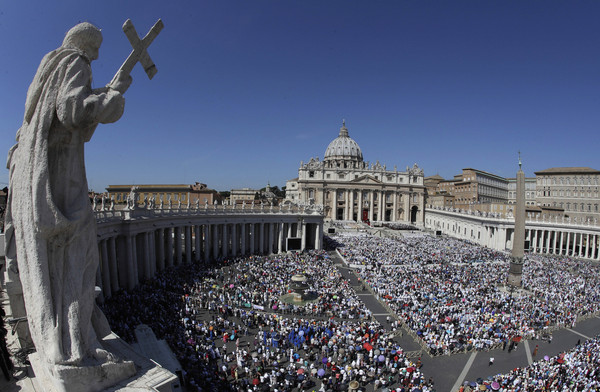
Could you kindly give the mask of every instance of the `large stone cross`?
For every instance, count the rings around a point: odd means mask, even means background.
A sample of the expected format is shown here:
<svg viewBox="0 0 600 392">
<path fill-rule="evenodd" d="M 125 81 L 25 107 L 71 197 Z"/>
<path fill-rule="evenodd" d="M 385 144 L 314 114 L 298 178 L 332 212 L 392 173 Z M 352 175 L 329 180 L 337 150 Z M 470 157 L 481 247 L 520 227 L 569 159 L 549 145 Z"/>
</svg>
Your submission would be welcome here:
<svg viewBox="0 0 600 392">
<path fill-rule="evenodd" d="M 162 29 L 165 26 L 160 18 L 149 31 L 143 39 L 140 39 L 130 19 L 127 19 L 122 26 L 124 32 L 133 48 L 133 49 L 113 79 L 111 83 L 116 82 L 119 72 L 129 75 L 136 63 L 139 61 L 150 80 L 157 72 L 157 68 L 148 54 L 147 49 Z"/>
</svg>

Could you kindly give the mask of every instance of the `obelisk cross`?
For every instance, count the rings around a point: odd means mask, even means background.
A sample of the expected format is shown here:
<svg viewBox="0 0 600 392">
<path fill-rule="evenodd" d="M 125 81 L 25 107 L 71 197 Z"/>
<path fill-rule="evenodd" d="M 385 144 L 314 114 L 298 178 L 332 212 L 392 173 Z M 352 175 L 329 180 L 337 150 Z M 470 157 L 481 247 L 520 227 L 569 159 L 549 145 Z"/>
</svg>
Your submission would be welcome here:
<svg viewBox="0 0 600 392">
<path fill-rule="evenodd" d="M 163 22 L 160 18 L 149 31 L 143 39 L 140 39 L 130 19 L 127 19 L 122 26 L 124 32 L 133 48 L 132 51 L 117 72 L 111 83 L 116 83 L 119 72 L 129 75 L 138 60 L 151 80 L 157 72 L 157 68 L 148 54 L 147 49 L 160 32 L 164 26 Z"/>
</svg>

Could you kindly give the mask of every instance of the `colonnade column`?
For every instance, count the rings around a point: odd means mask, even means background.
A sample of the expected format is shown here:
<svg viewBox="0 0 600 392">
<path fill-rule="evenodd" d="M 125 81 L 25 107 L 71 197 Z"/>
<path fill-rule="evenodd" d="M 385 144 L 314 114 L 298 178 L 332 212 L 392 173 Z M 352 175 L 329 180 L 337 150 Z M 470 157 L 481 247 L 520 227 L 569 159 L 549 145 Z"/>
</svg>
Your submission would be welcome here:
<svg viewBox="0 0 600 392">
<path fill-rule="evenodd" d="M 126 253 L 127 273 L 128 277 L 127 282 L 127 289 L 132 290 L 136 287 L 138 283 L 137 268 L 137 261 L 135 245 L 135 239 L 134 235 L 128 234 L 125 239 L 126 243 Z"/>
<path fill-rule="evenodd" d="M 333 220 L 337 220 L 337 196 L 338 192 L 337 189 L 333 189 L 332 192 L 332 210 L 331 219 Z"/>
<path fill-rule="evenodd" d="M 249 229 L 250 229 L 249 234 L 250 250 L 250 254 L 254 254 L 255 252 L 255 242 L 257 237 L 256 232 L 256 225 L 255 223 L 251 223 Z"/>
<path fill-rule="evenodd" d="M 322 249 L 323 228 L 323 223 L 321 222 L 319 222 L 316 226 L 315 246 L 315 249 L 318 250 Z"/>
<path fill-rule="evenodd" d="M 200 262 L 202 248 L 201 250 L 201 236 L 202 232 L 201 227 L 200 225 L 196 225 L 194 226 L 195 246 L 195 262 Z"/>
<path fill-rule="evenodd" d="M 174 231 L 175 233 L 174 243 L 175 249 L 175 256 L 176 254 L 175 263 L 179 266 L 182 262 L 182 245 L 181 241 L 182 231 L 180 226 L 176 226 Z"/>
<path fill-rule="evenodd" d="M 277 249 L 278 253 L 282 253 L 283 251 L 284 243 L 283 245 L 284 237 L 284 232 L 285 226 L 283 222 L 280 222 L 279 224 L 278 237 L 278 244 Z"/>
<path fill-rule="evenodd" d="M 173 237 L 174 229 L 172 228 L 167 228 L 166 231 L 167 237 L 166 262 L 167 268 L 172 267 L 173 265 L 173 241 L 174 243 Z"/>
<path fill-rule="evenodd" d="M 570 244 L 570 232 L 566 232 L 567 238 L 566 242 L 566 246 L 565 255 L 570 256 L 569 250 Z"/>
<path fill-rule="evenodd" d="M 237 229 L 237 225 L 238 224 L 234 223 L 231 228 L 231 253 L 234 257 L 238 255 L 238 242 Z"/>
<path fill-rule="evenodd" d="M 586 235 L 586 244 L 584 257 L 587 258 L 588 258 L 589 249 L 590 241 L 589 243 L 590 236 L 588 232 Z"/>
<path fill-rule="evenodd" d="M 363 218 L 363 204 L 364 206 L 363 199 L 363 191 L 361 190 L 359 190 L 358 208 L 357 215 L 357 220 L 358 222 L 362 222 Z"/>
<path fill-rule="evenodd" d="M 259 225 L 259 252 L 262 256 L 264 254 L 265 250 L 264 251 L 265 235 L 264 222 L 261 222 Z"/>
<path fill-rule="evenodd" d="M 210 224 L 205 224 L 204 227 L 204 263 L 208 263 L 210 259 L 210 237 L 211 233 L 210 228 Z"/>
<path fill-rule="evenodd" d="M 374 193 L 373 191 L 369 191 L 368 193 L 369 203 L 369 220 L 371 223 L 371 225 L 373 221 L 374 207 Z"/>
<path fill-rule="evenodd" d="M 383 191 L 379 191 L 378 211 L 377 221 L 384 221 L 383 217 L 384 205 L 384 193 Z"/>
<path fill-rule="evenodd" d="M 111 281 L 109 259 L 108 247 L 106 238 L 105 240 L 101 240 L 100 246 L 101 250 L 101 261 L 102 283 L 102 291 L 105 299 L 106 298 L 110 297 L 112 293 L 111 286 Z"/>
<path fill-rule="evenodd" d="M 216 260 L 219 256 L 219 226 L 218 224 L 214 224 L 212 225 L 211 226 L 211 233 L 213 241 L 213 250 L 212 254 L 214 259 Z"/>
<path fill-rule="evenodd" d="M 119 280 L 117 265 L 116 241 L 115 237 L 111 237 L 108 241 L 109 255 L 110 271 L 110 275 L 112 286 L 113 292 L 117 292 L 120 288 L 118 278 Z"/>
<path fill-rule="evenodd" d="M 191 264 L 192 256 L 192 242 L 191 244 L 192 237 L 191 226 L 187 225 L 186 227 L 185 225 L 185 262 L 189 264 L 190 262 Z"/>
<path fill-rule="evenodd" d="M 582 257 L 583 255 L 583 233 L 579 233 L 579 248 L 578 257 Z"/>
<path fill-rule="evenodd" d="M 560 242 L 559 249 L 560 247 L 559 254 L 562 255 L 563 255 L 563 243 L 564 235 L 564 231 L 561 230 L 560 233 Z"/>
<path fill-rule="evenodd" d="M 392 194 L 393 200 L 393 208 L 392 212 L 391 217 L 390 219 L 393 221 L 397 221 L 397 200 L 398 196 L 396 192 L 394 190 Z"/>
<path fill-rule="evenodd" d="M 222 255 L 225 258 L 229 256 L 229 225 L 225 223 L 222 226 Z"/>
<path fill-rule="evenodd" d="M 302 221 L 301 225 L 302 229 L 301 236 L 301 251 L 304 251 L 306 248 L 306 223 Z"/>
<path fill-rule="evenodd" d="M 349 190 L 349 196 L 350 202 L 348 208 L 349 212 L 348 213 L 348 219 L 349 221 L 353 221 L 354 219 L 354 195 L 355 191 L 353 190 Z"/>
<path fill-rule="evenodd" d="M 240 251 L 241 255 L 245 255 L 246 253 L 246 223 L 242 223 L 240 229 Z"/>
<path fill-rule="evenodd" d="M 274 238 L 274 223 L 268 223 L 268 228 L 269 232 L 268 237 L 268 245 L 267 254 L 271 254 L 274 253 L 273 249 L 274 247 L 274 243 L 275 239 Z"/>
</svg>

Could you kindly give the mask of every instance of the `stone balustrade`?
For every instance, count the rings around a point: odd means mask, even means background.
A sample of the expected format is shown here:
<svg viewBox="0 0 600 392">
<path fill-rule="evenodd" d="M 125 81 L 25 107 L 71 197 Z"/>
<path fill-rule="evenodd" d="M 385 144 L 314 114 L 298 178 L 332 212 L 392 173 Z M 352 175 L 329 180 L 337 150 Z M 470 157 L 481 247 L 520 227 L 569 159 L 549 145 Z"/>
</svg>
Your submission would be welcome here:
<svg viewBox="0 0 600 392">
<path fill-rule="evenodd" d="M 525 228 L 525 252 L 560 255 L 593 260 L 600 260 L 600 226 L 597 221 L 552 217 L 534 217 L 530 216 L 526 219 Z M 506 216 L 496 213 L 487 213 L 440 207 L 427 207 L 425 217 L 425 228 L 437 233 L 467 240 L 498 250 L 509 251 L 512 247 L 514 232 L 514 216 Z"/>
<path fill-rule="evenodd" d="M 96 283 L 102 288 L 105 298 L 122 288 L 130 290 L 146 279 L 150 278 L 163 269 L 175 265 L 195 262 L 208 264 L 220 259 L 245 255 L 281 253 L 289 250 L 320 249 L 323 243 L 323 207 L 318 205 L 287 205 L 283 206 L 261 205 L 180 205 L 155 205 L 149 202 L 141 204 L 134 202 L 118 208 L 112 203 L 92 204 L 97 220 L 97 228 L 100 263 Z"/>
</svg>

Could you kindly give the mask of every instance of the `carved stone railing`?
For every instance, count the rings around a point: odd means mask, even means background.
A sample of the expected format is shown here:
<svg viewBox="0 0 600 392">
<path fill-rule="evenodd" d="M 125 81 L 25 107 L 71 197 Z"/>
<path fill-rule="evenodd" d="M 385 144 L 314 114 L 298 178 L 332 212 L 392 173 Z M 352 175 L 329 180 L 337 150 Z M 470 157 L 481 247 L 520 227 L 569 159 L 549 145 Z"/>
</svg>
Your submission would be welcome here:
<svg viewBox="0 0 600 392">
<path fill-rule="evenodd" d="M 154 206 L 149 203 L 145 203 L 141 205 L 128 206 L 124 205 L 116 207 L 113 202 L 109 208 L 104 204 L 101 206 L 97 204 L 93 206 L 97 221 L 100 223 L 137 218 L 152 218 L 184 216 L 247 215 L 281 214 L 290 215 L 323 215 L 323 207 L 320 205 L 283 205 L 278 206 L 268 205 L 244 205 L 210 204 L 199 205 L 198 203 L 191 205 L 163 206 L 165 205 Z"/>
<path fill-rule="evenodd" d="M 596 217 L 594 220 L 572 217 L 539 215 L 532 216 L 528 215 L 526 218 L 526 224 L 534 225 L 539 223 L 546 224 L 567 225 L 580 228 L 593 227 L 600 227 L 600 223 Z M 503 222 L 512 223 L 514 222 L 514 216 L 510 213 L 507 214 L 466 210 L 456 208 L 435 206 L 430 205 L 425 209 L 425 214 L 427 214 L 427 210 L 448 212 L 454 214 L 478 217 L 489 219 L 496 219 Z"/>
</svg>

